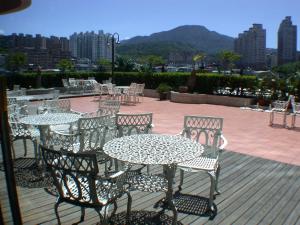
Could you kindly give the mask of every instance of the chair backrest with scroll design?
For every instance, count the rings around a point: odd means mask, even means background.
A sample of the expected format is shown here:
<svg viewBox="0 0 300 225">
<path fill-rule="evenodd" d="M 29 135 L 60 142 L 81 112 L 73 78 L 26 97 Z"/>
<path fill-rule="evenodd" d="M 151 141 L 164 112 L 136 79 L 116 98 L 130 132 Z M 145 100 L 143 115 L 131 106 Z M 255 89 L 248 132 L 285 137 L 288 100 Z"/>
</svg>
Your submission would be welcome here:
<svg viewBox="0 0 300 225">
<path fill-rule="evenodd" d="M 89 153 L 75 153 L 69 152 L 62 154 L 61 152 L 45 148 L 46 147 L 41 146 L 43 158 L 47 168 L 50 172 L 53 179 L 55 185 L 59 194 L 59 198 L 67 202 L 78 204 L 99 204 L 99 201 L 97 197 L 96 187 L 96 183 L 95 181 L 97 173 L 99 172 L 96 155 Z"/>
<path fill-rule="evenodd" d="M 99 101 L 99 105 L 97 113 L 99 115 L 107 115 L 114 116 L 119 112 L 120 108 L 120 104 L 121 104 L 119 100 L 107 99 L 104 100 L 100 99 Z"/>
<path fill-rule="evenodd" d="M 203 116 L 191 116 L 189 115 L 184 117 L 184 127 L 182 133 L 182 135 L 198 142 L 209 147 L 204 149 L 208 150 L 202 155 L 206 155 L 214 158 L 218 157 L 219 153 L 219 147 L 221 144 L 221 138 L 223 126 L 223 118 Z"/>
<path fill-rule="evenodd" d="M 106 141 L 106 137 L 108 130 L 108 126 L 111 121 L 109 115 L 106 115 L 102 116 L 87 118 L 80 118 L 78 121 L 78 125 L 79 139 L 80 145 L 79 152 L 92 151 L 98 151 L 96 152 L 102 151 L 102 148 Z"/>
<path fill-rule="evenodd" d="M 127 136 L 134 134 L 144 134 L 151 133 L 153 125 L 152 124 L 152 113 L 131 114 L 120 113 L 116 113 L 116 121 L 117 133 L 118 137 Z"/>
</svg>

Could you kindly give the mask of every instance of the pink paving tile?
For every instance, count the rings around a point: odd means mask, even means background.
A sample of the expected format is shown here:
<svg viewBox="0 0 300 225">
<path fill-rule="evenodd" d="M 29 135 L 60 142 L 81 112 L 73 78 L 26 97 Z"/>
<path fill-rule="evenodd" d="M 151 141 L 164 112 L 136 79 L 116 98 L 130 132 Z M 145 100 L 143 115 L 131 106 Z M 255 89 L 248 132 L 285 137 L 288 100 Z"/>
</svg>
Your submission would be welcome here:
<svg viewBox="0 0 300 225">
<path fill-rule="evenodd" d="M 228 140 L 227 150 L 265 158 L 282 162 L 300 165 L 300 116 L 296 121 L 297 129 L 287 129 L 278 124 L 282 121 L 280 117 L 276 118 L 277 125 L 271 127 L 268 125 L 269 121 L 269 113 L 265 112 L 260 112 L 248 110 L 242 110 L 236 107 L 230 107 L 217 105 L 199 104 L 187 104 L 175 103 L 168 101 L 160 101 L 154 98 L 145 98 L 142 103 L 132 106 L 121 106 L 120 112 L 136 113 L 147 112 L 153 112 L 153 122 L 155 126 L 153 132 L 158 133 L 173 134 L 177 134 L 181 131 L 183 122 L 184 115 L 199 115 L 218 116 L 224 118 L 224 134 Z M 96 110 L 98 106 L 96 101 L 94 101 L 94 97 L 83 97 L 79 98 L 72 98 L 72 108 L 79 111 L 88 112 Z M 289 115 L 287 119 L 289 126 L 291 119 Z"/>
</svg>

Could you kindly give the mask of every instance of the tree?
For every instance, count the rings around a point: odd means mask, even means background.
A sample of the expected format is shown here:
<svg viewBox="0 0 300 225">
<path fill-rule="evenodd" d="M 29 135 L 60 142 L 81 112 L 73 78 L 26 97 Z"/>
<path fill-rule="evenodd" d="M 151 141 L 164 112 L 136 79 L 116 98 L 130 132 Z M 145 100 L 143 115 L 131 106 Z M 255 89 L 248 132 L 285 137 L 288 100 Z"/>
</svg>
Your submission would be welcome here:
<svg viewBox="0 0 300 225">
<path fill-rule="evenodd" d="M 230 75 L 232 72 L 232 70 L 235 64 L 234 63 L 239 60 L 240 60 L 241 56 L 231 51 L 229 51 L 223 50 L 225 51 L 221 51 L 218 55 L 218 57 L 223 68 L 223 72 L 225 75 L 225 71 L 229 69 L 230 69 Z"/>
<path fill-rule="evenodd" d="M 152 72 L 154 67 L 157 66 L 164 66 L 165 64 L 165 60 L 160 56 L 153 55 L 149 55 L 147 56 L 142 58 L 141 61 L 144 64 L 146 64 L 146 71 L 148 71 Z"/>
<path fill-rule="evenodd" d="M 104 72 L 108 71 L 111 67 L 111 63 L 112 65 L 111 61 L 108 60 L 103 58 L 101 59 L 99 59 L 97 63 L 98 67 L 98 69 L 100 72 Z"/>
<path fill-rule="evenodd" d="M 135 67 L 133 60 L 131 58 L 124 56 L 118 56 L 116 60 L 116 70 L 119 71 L 125 72 L 129 72 L 134 70 L 134 65 Z"/>
<path fill-rule="evenodd" d="M 62 71 L 60 72 L 65 73 L 66 71 L 70 71 L 74 69 L 74 66 L 72 62 L 68 59 L 61 59 L 58 64 L 57 67 Z"/>
<path fill-rule="evenodd" d="M 27 61 L 27 57 L 24 53 L 20 52 L 16 52 L 14 53 L 10 53 L 6 58 L 6 66 L 7 70 L 14 71 L 12 72 L 20 71 L 21 68 L 25 65 Z"/>
<path fill-rule="evenodd" d="M 193 56 L 193 62 L 194 62 L 193 66 L 193 70 L 195 70 L 195 65 L 196 67 L 197 62 L 201 62 L 201 69 L 204 69 L 204 59 L 206 55 L 203 53 L 199 53 Z"/>
</svg>

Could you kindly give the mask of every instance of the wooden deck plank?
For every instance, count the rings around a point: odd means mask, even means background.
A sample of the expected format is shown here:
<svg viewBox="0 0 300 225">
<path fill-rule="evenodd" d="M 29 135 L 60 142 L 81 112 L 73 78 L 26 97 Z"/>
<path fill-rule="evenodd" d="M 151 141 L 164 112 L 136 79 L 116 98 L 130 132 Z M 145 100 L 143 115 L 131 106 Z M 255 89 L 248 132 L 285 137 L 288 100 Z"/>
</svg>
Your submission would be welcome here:
<svg viewBox="0 0 300 225">
<path fill-rule="evenodd" d="M 245 179 L 236 186 L 232 188 L 231 196 L 219 202 L 218 197 L 216 202 L 219 212 L 217 216 L 213 221 L 209 221 L 208 224 L 221 224 L 221 222 L 233 213 L 242 205 L 259 189 L 265 184 L 264 177 L 268 174 L 272 172 L 277 172 L 284 168 L 282 164 L 276 163 L 272 165 L 265 162 L 262 168 L 266 168 L 260 170 L 251 177 L 249 176 L 243 178 Z"/>
<path fill-rule="evenodd" d="M 278 176 L 277 175 L 276 179 L 273 178 L 269 181 L 268 181 L 267 185 L 262 186 L 262 188 L 256 190 L 256 191 L 247 202 L 239 207 L 237 211 L 233 212 L 235 213 L 221 222 L 227 224 L 225 223 L 243 224 L 252 224 L 253 220 L 253 218 L 257 219 L 259 212 L 248 215 L 247 213 L 255 211 L 255 209 L 259 208 L 260 205 L 264 205 L 262 201 L 267 196 L 271 193 L 273 195 L 278 195 L 284 185 L 288 183 L 289 181 L 288 175 L 293 173 L 296 172 L 295 168 L 289 168 L 289 170 L 286 174 L 282 173 Z M 246 220 L 251 220 L 251 223 L 248 221 Z M 269 202 L 265 201 L 265 204 Z M 253 207 L 252 210 L 251 209 L 250 211 L 251 207 Z M 272 189 L 276 189 L 272 191 Z M 268 179 L 267 176 L 266 179 Z M 286 187 L 283 188 L 286 189 Z"/>
</svg>

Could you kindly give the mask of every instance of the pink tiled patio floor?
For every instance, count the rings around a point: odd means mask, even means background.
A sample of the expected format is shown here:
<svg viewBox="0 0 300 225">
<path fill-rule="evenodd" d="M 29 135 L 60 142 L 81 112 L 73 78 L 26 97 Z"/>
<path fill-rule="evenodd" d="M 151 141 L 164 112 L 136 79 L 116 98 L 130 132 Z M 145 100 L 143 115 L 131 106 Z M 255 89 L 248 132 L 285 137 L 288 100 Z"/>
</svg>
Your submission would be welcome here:
<svg viewBox="0 0 300 225">
<path fill-rule="evenodd" d="M 226 149 L 232 151 L 251 155 L 296 165 L 300 165 L 300 119 L 296 120 L 296 129 L 286 129 L 281 126 L 282 116 L 275 116 L 275 125 L 271 127 L 268 125 L 269 117 L 269 113 L 246 110 L 242 110 L 236 107 L 230 107 L 217 105 L 199 104 L 185 104 L 175 103 L 168 101 L 159 101 L 154 98 L 148 98 L 144 97 L 143 102 L 133 106 L 121 106 L 120 112 L 129 112 L 134 113 L 149 112 L 153 112 L 153 122 L 155 126 L 153 132 L 157 133 L 172 134 L 176 134 L 180 132 L 182 128 L 184 115 L 197 115 L 218 116 L 224 118 L 224 127 L 223 131 L 229 143 Z M 71 98 L 72 109 L 84 112 L 90 112 L 97 109 L 97 103 L 93 97 Z M 288 124 L 289 126 L 292 118 L 288 115 Z"/>
</svg>

